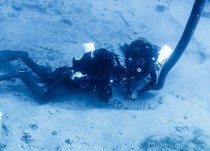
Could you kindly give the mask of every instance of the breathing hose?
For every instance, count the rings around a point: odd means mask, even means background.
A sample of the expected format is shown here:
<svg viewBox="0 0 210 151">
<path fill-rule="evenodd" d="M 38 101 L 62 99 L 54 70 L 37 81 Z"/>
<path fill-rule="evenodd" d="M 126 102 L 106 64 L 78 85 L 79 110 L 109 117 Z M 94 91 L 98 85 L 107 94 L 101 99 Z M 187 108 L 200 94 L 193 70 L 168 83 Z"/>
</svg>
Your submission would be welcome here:
<svg viewBox="0 0 210 151">
<path fill-rule="evenodd" d="M 193 35 L 198 23 L 201 16 L 207 0 L 195 0 L 191 13 L 186 26 L 182 35 L 176 47 L 171 56 L 168 60 L 164 65 L 160 73 L 159 79 L 158 82 L 153 89 L 154 90 L 159 90 L 163 88 L 166 78 L 169 72 L 177 62 L 180 58 L 188 45 Z"/>
</svg>

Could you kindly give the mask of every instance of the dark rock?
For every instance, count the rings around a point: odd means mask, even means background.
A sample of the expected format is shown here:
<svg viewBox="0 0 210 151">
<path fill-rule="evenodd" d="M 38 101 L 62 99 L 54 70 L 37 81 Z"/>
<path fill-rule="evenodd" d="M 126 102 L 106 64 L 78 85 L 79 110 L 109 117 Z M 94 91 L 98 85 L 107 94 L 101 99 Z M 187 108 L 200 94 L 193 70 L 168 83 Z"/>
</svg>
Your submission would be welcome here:
<svg viewBox="0 0 210 151">
<path fill-rule="evenodd" d="M 67 139 L 64 141 L 68 144 L 72 145 L 73 141 L 71 139 Z"/>
<path fill-rule="evenodd" d="M 57 146 L 55 150 L 58 151 L 62 151 L 62 150 L 60 146 Z"/>
<path fill-rule="evenodd" d="M 166 9 L 166 7 L 162 5 L 157 5 L 156 7 L 156 11 L 160 12 L 164 12 Z"/>
<path fill-rule="evenodd" d="M 36 141 L 32 139 L 31 135 L 29 135 L 29 134 L 24 132 L 22 138 L 20 139 L 26 143 L 26 144 L 30 144 L 31 142 Z"/>
<path fill-rule="evenodd" d="M 58 135 L 58 132 L 56 131 L 52 131 L 51 135 L 52 134 L 54 136 Z"/>
<path fill-rule="evenodd" d="M 5 144 L 0 144 L 0 151 L 6 148 L 7 145 Z"/>
<path fill-rule="evenodd" d="M 2 129 L 6 136 L 7 135 L 9 134 L 9 130 L 6 125 L 2 124 Z"/>
<path fill-rule="evenodd" d="M 35 124 L 29 124 L 29 127 L 34 130 L 37 130 L 38 128 L 39 127 Z"/>
<path fill-rule="evenodd" d="M 72 21 L 69 19 L 62 19 L 61 22 L 63 23 L 71 26 L 72 25 Z"/>
<path fill-rule="evenodd" d="M 180 97 L 177 93 L 176 98 L 180 98 Z"/>
<path fill-rule="evenodd" d="M 21 11 L 22 9 L 22 4 L 14 1 L 12 4 L 12 8 L 16 11 Z"/>
</svg>

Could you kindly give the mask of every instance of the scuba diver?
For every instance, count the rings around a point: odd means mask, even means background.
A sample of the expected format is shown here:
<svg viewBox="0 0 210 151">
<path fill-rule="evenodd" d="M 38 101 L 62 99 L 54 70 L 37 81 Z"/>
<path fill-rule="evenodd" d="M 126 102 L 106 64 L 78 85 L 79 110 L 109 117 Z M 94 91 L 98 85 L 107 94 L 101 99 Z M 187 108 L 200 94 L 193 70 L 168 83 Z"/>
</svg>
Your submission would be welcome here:
<svg viewBox="0 0 210 151">
<path fill-rule="evenodd" d="M 12 78 L 19 78 L 35 95 L 37 97 L 41 99 L 52 99 L 61 96 L 66 93 L 80 90 L 84 90 L 86 92 L 91 92 L 95 93 L 98 99 L 120 108 L 123 104 L 117 100 L 112 98 L 112 86 L 116 87 L 123 84 L 127 90 L 129 98 L 135 99 L 136 97 L 144 92 L 151 90 L 153 86 L 157 83 L 158 75 L 156 62 L 158 57 L 158 47 L 153 45 L 143 38 L 138 38 L 125 47 L 125 66 L 120 63 L 118 55 L 105 49 L 98 49 L 84 53 L 82 57 L 78 58 L 74 57 L 72 61 L 72 67 L 61 67 L 53 71 L 39 65 L 32 60 L 27 52 L 23 51 L 18 51 L 4 50 L 0 51 L 0 63 L 7 61 L 19 60 L 25 63 L 28 68 L 24 69 L 19 69 L 0 76 L 0 81 Z M 39 86 L 40 80 L 43 85 Z"/>
<path fill-rule="evenodd" d="M 158 53 L 160 49 L 158 46 L 152 44 L 142 37 L 139 38 L 131 42 L 130 45 L 126 44 L 123 49 L 123 50 L 125 54 L 125 64 L 127 71 L 125 85 L 127 89 L 128 97 L 132 99 L 136 99 L 139 95 L 152 89 L 158 81 L 158 77 L 160 69 L 160 65 L 159 67 L 157 61 L 158 57 Z"/>
<path fill-rule="evenodd" d="M 0 51 L 0 63 L 7 61 L 19 60 L 25 63 L 25 65 L 31 69 L 30 71 L 28 68 L 24 69 L 19 69 L 6 74 L 0 76 L 0 81 L 13 78 L 19 78 L 35 95 L 37 97 L 41 99 L 52 99 L 64 95 L 65 93 L 74 91 L 80 89 L 87 91 L 94 92 L 99 100 L 106 102 L 111 105 L 119 107 L 123 104 L 122 103 L 112 98 L 112 86 L 119 84 L 122 79 L 125 75 L 126 71 L 125 67 L 120 64 L 118 57 L 116 54 L 105 49 L 97 49 L 93 51 L 85 53 L 81 58 L 73 58 L 73 67 L 61 67 L 53 71 L 46 68 L 37 64 L 30 58 L 28 53 L 24 51 L 18 51 L 4 50 Z M 40 81 L 44 86 L 39 85 Z M 37 75 L 32 74 L 31 71 L 34 73 Z"/>
</svg>

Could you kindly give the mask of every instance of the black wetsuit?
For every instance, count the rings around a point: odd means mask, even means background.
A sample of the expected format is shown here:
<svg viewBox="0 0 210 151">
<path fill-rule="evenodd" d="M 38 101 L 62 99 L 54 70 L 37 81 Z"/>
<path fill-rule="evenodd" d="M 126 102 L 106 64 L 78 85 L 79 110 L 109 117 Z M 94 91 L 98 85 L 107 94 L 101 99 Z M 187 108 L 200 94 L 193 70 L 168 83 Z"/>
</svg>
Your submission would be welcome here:
<svg viewBox="0 0 210 151">
<path fill-rule="evenodd" d="M 73 67 L 61 67 L 53 71 L 48 70 L 44 67 L 39 65 L 21 51 L 12 51 L 6 50 L 0 52 L 0 61 L 10 61 L 18 59 L 22 60 L 32 71 L 32 73 L 27 70 L 18 70 L 12 73 L 9 73 L 5 75 L 0 76 L 0 81 L 11 78 L 20 78 L 23 83 L 39 98 L 44 99 L 52 99 L 63 95 L 69 92 L 80 89 L 95 92 L 99 100 L 107 102 L 112 96 L 112 88 L 111 83 L 115 80 L 119 80 L 117 75 L 119 70 L 121 66 L 118 58 L 116 54 L 105 49 L 98 49 L 93 52 L 85 53 L 80 60 L 73 59 Z M 85 76 L 81 77 L 75 77 L 75 72 L 80 72 Z M 37 79 L 46 85 L 40 86 L 37 81 Z M 34 76 L 33 72 L 34 73 L 38 76 Z"/>
<path fill-rule="evenodd" d="M 105 49 L 98 49 L 93 52 L 89 52 L 84 54 L 82 58 L 78 60 L 74 58 L 73 61 L 73 69 L 74 71 L 78 71 L 85 75 L 88 75 L 89 77 L 88 79 L 83 81 L 85 84 L 86 82 L 89 87 L 87 88 L 93 89 L 97 96 L 99 100 L 107 102 L 112 96 L 112 82 L 116 82 L 120 80 L 119 78 L 120 72 L 119 68 L 123 67 L 121 66 L 117 55 L 116 54 Z"/>
</svg>

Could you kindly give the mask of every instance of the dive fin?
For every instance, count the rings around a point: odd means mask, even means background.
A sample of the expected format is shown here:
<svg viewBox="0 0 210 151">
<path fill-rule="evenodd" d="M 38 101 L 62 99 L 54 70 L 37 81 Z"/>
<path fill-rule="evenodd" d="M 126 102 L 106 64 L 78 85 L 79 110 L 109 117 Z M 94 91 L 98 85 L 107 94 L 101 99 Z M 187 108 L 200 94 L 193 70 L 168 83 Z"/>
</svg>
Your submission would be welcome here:
<svg viewBox="0 0 210 151">
<path fill-rule="evenodd" d="M 9 61 L 16 60 L 21 59 L 19 60 L 23 59 L 27 59 L 29 56 L 27 52 L 23 51 L 17 51 L 5 50 L 1 50 L 0 53 L 0 63 Z"/>
<path fill-rule="evenodd" d="M 0 75 L 0 81 L 7 80 L 13 78 L 17 78 L 17 71 L 13 70 L 15 71 L 12 71 L 6 74 L 2 75 Z"/>
</svg>

